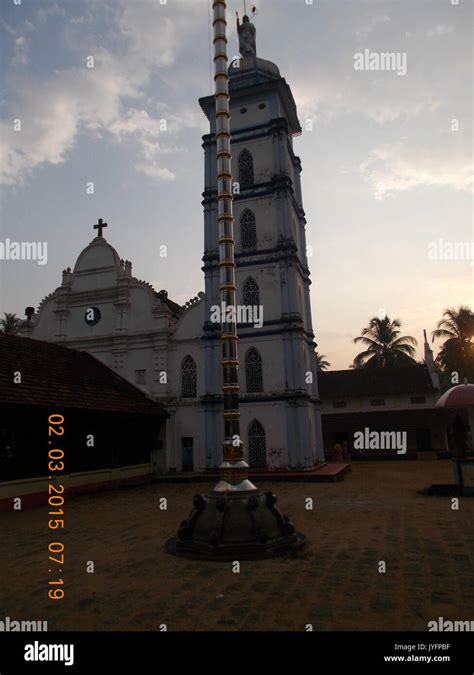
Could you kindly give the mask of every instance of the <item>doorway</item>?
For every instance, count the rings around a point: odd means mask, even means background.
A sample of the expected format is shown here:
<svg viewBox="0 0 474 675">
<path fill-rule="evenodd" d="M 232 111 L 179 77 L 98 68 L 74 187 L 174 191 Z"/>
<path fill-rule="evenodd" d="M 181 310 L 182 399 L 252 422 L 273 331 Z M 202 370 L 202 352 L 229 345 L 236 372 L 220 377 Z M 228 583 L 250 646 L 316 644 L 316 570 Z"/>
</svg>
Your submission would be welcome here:
<svg viewBox="0 0 474 675">
<path fill-rule="evenodd" d="M 182 472 L 193 472 L 194 468 L 193 447 L 193 437 L 181 437 L 182 453 Z"/>
</svg>

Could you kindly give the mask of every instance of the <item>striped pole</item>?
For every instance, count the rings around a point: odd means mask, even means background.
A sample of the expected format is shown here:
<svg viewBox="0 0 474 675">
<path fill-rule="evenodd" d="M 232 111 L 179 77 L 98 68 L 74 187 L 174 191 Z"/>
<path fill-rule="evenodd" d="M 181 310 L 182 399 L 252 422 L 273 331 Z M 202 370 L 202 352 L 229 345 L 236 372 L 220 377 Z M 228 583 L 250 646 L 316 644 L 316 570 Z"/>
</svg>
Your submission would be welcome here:
<svg viewBox="0 0 474 675">
<path fill-rule="evenodd" d="M 240 437 L 240 423 L 239 400 L 236 303 L 235 265 L 234 254 L 232 174 L 231 163 L 231 148 L 228 65 L 226 29 L 226 0 L 214 0 L 213 5 L 214 54 L 215 74 L 216 145 L 217 165 L 217 187 L 220 277 L 222 366 L 224 410 L 224 441 L 223 452 L 224 460 L 220 467 L 220 480 L 214 491 L 223 492 L 256 490 L 255 486 L 248 480 L 248 466 L 243 457 L 243 444 Z"/>
</svg>

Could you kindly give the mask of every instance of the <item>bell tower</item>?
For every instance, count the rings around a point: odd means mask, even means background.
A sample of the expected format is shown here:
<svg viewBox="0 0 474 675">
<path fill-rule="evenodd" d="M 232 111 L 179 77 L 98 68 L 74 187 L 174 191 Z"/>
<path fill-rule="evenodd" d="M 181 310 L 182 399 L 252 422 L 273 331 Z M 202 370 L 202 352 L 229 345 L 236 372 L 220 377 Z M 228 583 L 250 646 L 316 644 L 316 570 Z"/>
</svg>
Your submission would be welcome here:
<svg viewBox="0 0 474 675">
<path fill-rule="evenodd" d="M 292 91 L 275 64 L 257 56 L 255 27 L 247 15 L 241 21 L 237 19 L 240 55 L 232 60 L 229 70 L 233 191 L 234 200 L 237 307 L 243 310 L 238 322 L 240 369 L 239 373 L 240 393 L 241 433 L 249 464 L 255 469 L 309 469 L 324 461 L 310 296 L 310 274 L 306 252 L 306 223 L 301 190 L 301 161 L 294 151 L 293 139 L 302 132 Z M 219 269 L 216 158 L 216 120 L 214 96 L 200 98 L 200 105 L 210 123 L 210 133 L 202 137 L 205 156 L 204 219 L 204 266 L 206 302 L 206 321 L 204 325 L 206 364 L 206 394 L 204 404 L 207 448 L 218 448 L 222 445 L 219 412 L 222 408 L 220 372 L 219 325 L 211 321 L 213 310 L 219 303 Z M 208 456 L 208 467 L 217 466 L 222 458 Z"/>
</svg>

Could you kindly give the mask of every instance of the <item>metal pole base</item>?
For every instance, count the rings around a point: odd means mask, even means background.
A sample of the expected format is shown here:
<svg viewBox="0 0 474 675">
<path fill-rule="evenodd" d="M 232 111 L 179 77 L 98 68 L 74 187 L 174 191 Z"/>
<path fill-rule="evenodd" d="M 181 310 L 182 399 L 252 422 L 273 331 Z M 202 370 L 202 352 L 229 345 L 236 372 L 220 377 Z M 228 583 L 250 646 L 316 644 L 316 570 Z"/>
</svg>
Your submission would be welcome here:
<svg viewBox="0 0 474 675">
<path fill-rule="evenodd" d="M 194 507 L 188 520 L 182 522 L 176 537 L 167 541 L 166 550 L 171 554 L 193 559 L 227 561 L 270 558 L 287 554 L 302 547 L 306 541 L 306 537 L 296 531 L 294 525 L 276 506 L 277 498 L 273 493 L 263 493 L 252 491 L 245 493 L 221 493 L 211 492 L 206 495 L 195 495 L 194 500 Z"/>
</svg>

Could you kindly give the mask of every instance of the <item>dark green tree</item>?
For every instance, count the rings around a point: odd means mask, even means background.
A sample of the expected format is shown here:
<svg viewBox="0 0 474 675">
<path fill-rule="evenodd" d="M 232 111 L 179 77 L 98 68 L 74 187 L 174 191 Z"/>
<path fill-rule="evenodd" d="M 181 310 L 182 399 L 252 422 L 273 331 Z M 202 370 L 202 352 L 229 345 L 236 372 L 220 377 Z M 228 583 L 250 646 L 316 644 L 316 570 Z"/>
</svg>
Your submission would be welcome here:
<svg viewBox="0 0 474 675">
<path fill-rule="evenodd" d="M 330 366 L 331 365 L 326 359 L 325 355 L 321 355 L 316 350 L 315 354 L 316 360 L 316 367 L 318 372 L 327 370 Z"/>
<path fill-rule="evenodd" d="M 23 320 L 13 313 L 4 312 L 4 317 L 0 321 L 0 328 L 5 334 L 15 335 L 19 333 L 20 327 Z"/>
<path fill-rule="evenodd" d="M 446 309 L 443 314 L 443 318 L 437 323 L 437 329 L 432 332 L 432 340 L 439 339 L 445 339 L 436 358 L 436 362 L 444 373 L 459 373 L 460 382 L 467 378 L 471 383 L 474 379 L 474 313 L 466 306 L 460 306 L 458 310 L 451 308 Z"/>
<path fill-rule="evenodd" d="M 411 336 L 400 336 L 401 322 L 397 319 L 392 320 L 387 316 L 381 319 L 375 316 L 371 319 L 368 326 L 362 329 L 360 336 L 354 338 L 354 343 L 361 343 L 368 348 L 364 351 L 359 353 L 355 358 L 353 364 L 353 368 L 374 368 L 412 365 L 416 363 L 415 354 L 416 339 Z"/>
</svg>

